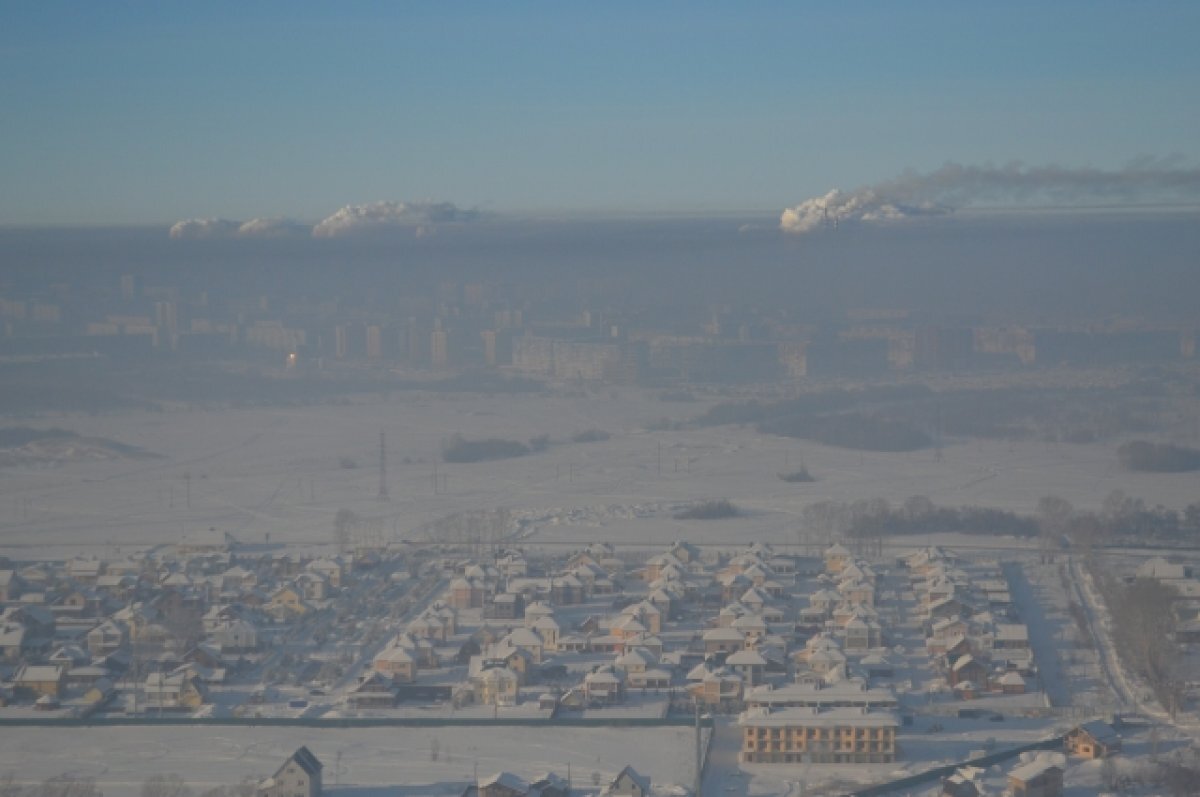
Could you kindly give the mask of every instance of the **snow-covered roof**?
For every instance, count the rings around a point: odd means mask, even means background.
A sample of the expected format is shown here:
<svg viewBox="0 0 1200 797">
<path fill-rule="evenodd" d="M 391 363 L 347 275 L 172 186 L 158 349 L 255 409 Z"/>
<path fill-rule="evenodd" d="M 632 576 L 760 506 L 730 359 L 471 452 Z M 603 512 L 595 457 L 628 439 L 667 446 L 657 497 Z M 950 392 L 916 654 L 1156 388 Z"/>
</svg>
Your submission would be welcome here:
<svg viewBox="0 0 1200 797">
<path fill-rule="evenodd" d="M 477 784 L 479 789 L 483 789 L 491 786 L 498 785 L 517 792 L 523 794 L 528 792 L 530 787 L 526 781 L 515 774 L 505 771 L 501 771 L 480 779 Z"/>
<path fill-rule="evenodd" d="M 756 650 L 741 650 L 729 655 L 726 659 L 726 664 L 733 666 L 766 666 L 766 661 Z"/>
<path fill-rule="evenodd" d="M 822 709 L 814 707 L 800 707 L 774 710 L 764 708 L 748 709 L 739 716 L 738 724 L 744 727 L 838 727 L 842 726 L 859 727 L 896 728 L 901 724 L 894 713 L 886 711 L 872 711 L 860 708 L 844 708 Z"/>
<path fill-rule="evenodd" d="M 1041 753 L 1029 761 L 1010 771 L 1009 777 L 1026 783 L 1054 768 L 1064 769 L 1065 756 L 1058 753 Z"/>
</svg>

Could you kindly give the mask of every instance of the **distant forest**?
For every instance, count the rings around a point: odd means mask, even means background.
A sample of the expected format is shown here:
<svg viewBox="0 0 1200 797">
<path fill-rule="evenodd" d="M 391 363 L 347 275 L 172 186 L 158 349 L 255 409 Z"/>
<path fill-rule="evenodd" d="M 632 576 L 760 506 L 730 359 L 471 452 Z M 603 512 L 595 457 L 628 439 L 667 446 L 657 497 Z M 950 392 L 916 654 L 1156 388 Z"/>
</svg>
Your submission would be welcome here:
<svg viewBox="0 0 1200 797">
<path fill-rule="evenodd" d="M 1101 512 L 1079 511 L 1061 498 L 1049 496 L 1040 499 L 1035 512 L 1026 514 L 983 507 L 938 507 L 926 496 L 912 496 L 897 507 L 882 499 L 863 500 L 847 503 L 824 501 L 808 505 L 803 512 L 804 528 L 832 539 L 842 535 L 858 538 L 872 538 L 939 533 L 977 534 L 1030 538 L 1045 534 L 1058 543 L 1067 542 L 1084 546 L 1153 541 L 1165 545 L 1194 545 L 1200 542 L 1200 502 L 1189 504 L 1182 512 L 1160 506 L 1148 507 L 1142 499 L 1130 497 L 1117 489 L 1107 497 Z"/>
<path fill-rule="evenodd" d="M 1118 458 L 1121 466 L 1128 470 L 1148 472 L 1169 472 L 1176 473 L 1200 470 L 1200 450 L 1167 444 L 1157 444 L 1144 441 L 1133 441 L 1122 445 L 1118 450 Z"/>
<path fill-rule="evenodd" d="M 1195 386 L 1174 381 L 1171 377 L 1157 372 L 1122 385 L 1080 388 L 1009 388 L 936 391 L 925 385 L 881 386 L 853 390 L 839 389 L 819 391 L 776 402 L 743 401 L 719 403 L 690 422 L 699 427 L 732 424 L 751 426 L 761 433 L 786 436 L 854 450 L 901 452 L 931 447 L 953 437 L 1076 443 L 1090 443 L 1120 435 L 1161 429 L 1178 417 L 1178 401 L 1191 401 Z M 1177 468 L 1177 452 L 1158 452 L 1153 459 Z"/>
<path fill-rule="evenodd" d="M 444 461 L 450 463 L 466 463 L 514 458 L 529 454 L 534 449 L 521 442 L 496 438 L 469 440 L 457 434 L 442 443 L 442 453 Z"/>
</svg>

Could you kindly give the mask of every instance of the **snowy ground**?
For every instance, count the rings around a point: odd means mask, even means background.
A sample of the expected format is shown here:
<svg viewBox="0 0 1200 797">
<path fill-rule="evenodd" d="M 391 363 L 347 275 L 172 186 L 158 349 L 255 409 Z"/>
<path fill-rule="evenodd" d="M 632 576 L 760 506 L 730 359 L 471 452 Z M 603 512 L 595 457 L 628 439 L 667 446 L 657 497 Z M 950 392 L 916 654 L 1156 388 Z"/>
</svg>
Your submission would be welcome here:
<svg viewBox="0 0 1200 797">
<path fill-rule="evenodd" d="M 590 788 L 596 772 L 604 783 L 627 764 L 652 777 L 656 790 L 671 783 L 692 784 L 694 747 L 692 729 L 468 727 L 343 729 L 190 727 L 126 728 L 120 730 L 91 728 L 72 729 L 30 728 L 0 730 L 0 777 L 11 772 L 18 782 L 34 783 L 62 774 L 95 778 L 106 797 L 137 795 L 145 779 L 156 774 L 178 774 L 196 791 L 222 785 L 233 786 L 246 777 L 266 778 L 300 745 L 306 745 L 324 762 L 326 784 L 359 787 L 389 787 L 387 794 L 459 793 L 477 770 L 480 777 L 505 768 L 527 779 L 546 770 L 565 776 L 569 764 L 576 788 Z M 437 761 L 432 759 L 436 739 Z"/>
<path fill-rule="evenodd" d="M 1151 504 L 1180 507 L 1195 499 L 1193 475 L 1131 474 L 1118 470 L 1113 448 L 1105 445 L 979 442 L 947 444 L 939 462 L 932 451 L 904 454 L 860 453 L 764 435 L 736 427 L 678 431 L 644 431 L 658 417 L 685 420 L 703 411 L 704 403 L 668 403 L 633 390 L 584 398 L 428 396 L 304 408 L 211 410 L 44 417 L 36 423 L 114 439 L 165 456 L 160 460 L 78 462 L 54 468 L 0 470 L 0 552 L 28 559 L 40 553 L 62 558 L 85 546 L 97 554 L 123 546 L 172 542 L 214 526 L 246 541 L 329 542 L 334 512 L 343 506 L 379 520 L 388 534 L 408 536 L 430 521 L 458 511 L 499 507 L 561 509 L 572 525 L 542 524 L 534 537 L 543 542 L 574 542 L 598 535 L 617 543 L 664 541 L 681 536 L 700 542 L 743 538 L 793 543 L 800 513 L 809 502 L 881 497 L 897 503 L 917 493 L 944 504 L 979 504 L 1031 512 L 1040 496 L 1056 494 L 1081 507 L 1098 508 L 1108 492 L 1116 487 Z M 437 466 L 443 490 L 434 494 L 433 475 L 441 441 L 453 434 L 525 440 L 543 433 L 558 441 L 592 427 L 612 434 L 606 442 L 553 444 L 546 452 L 498 462 Z M 737 520 L 702 523 L 673 520 L 668 511 L 632 518 L 628 507 L 712 498 L 729 497 L 748 512 Z M 390 503 L 378 503 L 377 445 L 380 430 L 387 431 Z M 786 484 L 776 477 L 803 462 L 819 480 L 811 484 Z M 341 458 L 353 459 L 357 468 L 340 467 Z"/>
</svg>

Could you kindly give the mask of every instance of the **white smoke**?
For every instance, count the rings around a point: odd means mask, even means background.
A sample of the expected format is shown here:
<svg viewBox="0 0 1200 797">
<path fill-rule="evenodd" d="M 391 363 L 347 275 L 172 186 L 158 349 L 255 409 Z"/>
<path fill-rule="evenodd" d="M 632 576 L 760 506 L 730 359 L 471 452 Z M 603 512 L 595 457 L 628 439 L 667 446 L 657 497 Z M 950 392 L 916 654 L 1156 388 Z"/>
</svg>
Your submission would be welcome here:
<svg viewBox="0 0 1200 797">
<path fill-rule="evenodd" d="M 308 226 L 291 220 L 279 218 L 256 218 L 244 222 L 219 218 L 183 219 L 170 227 L 169 235 L 172 239 L 189 240 L 276 237 L 308 233 Z"/>
<path fill-rule="evenodd" d="M 1030 167 L 1021 164 L 970 166 L 950 163 L 929 174 L 907 173 L 893 180 L 848 192 L 833 190 L 823 196 L 810 198 L 781 212 L 780 230 L 800 234 L 846 222 L 874 223 L 940 214 L 982 203 L 1000 203 L 1022 205 L 1070 205 L 1108 203 L 1134 204 L 1200 201 L 1200 168 L 1184 166 L 1179 158 L 1142 158 L 1119 170 L 1052 166 Z"/>
<path fill-rule="evenodd" d="M 255 218 L 241 224 L 237 230 L 236 237 L 245 238 L 249 237 L 260 238 L 275 238 L 308 233 L 310 228 L 305 224 L 287 218 Z"/>
<path fill-rule="evenodd" d="M 398 230 L 411 231 L 414 235 L 421 236 L 432 234 L 435 224 L 468 221 L 476 217 L 476 212 L 462 209 L 449 202 L 402 202 L 383 201 L 362 205 L 347 205 L 314 226 L 311 233 L 315 237 L 338 237 L 350 235 L 380 233 Z"/>
<path fill-rule="evenodd" d="M 189 219 L 178 221 L 170 228 L 169 235 L 171 239 L 205 239 L 234 237 L 241 225 L 239 221 L 217 218 L 204 218 L 202 219 Z"/>
<path fill-rule="evenodd" d="M 946 212 L 946 209 L 931 203 L 924 203 L 920 205 L 905 205 L 881 196 L 874 190 L 868 188 L 849 193 L 834 189 L 822 196 L 809 199 L 783 211 L 780 222 L 781 230 L 794 233 L 805 233 L 827 226 L 836 226 L 844 221 L 880 222 L 900 220 L 916 215 L 928 215 Z"/>
</svg>

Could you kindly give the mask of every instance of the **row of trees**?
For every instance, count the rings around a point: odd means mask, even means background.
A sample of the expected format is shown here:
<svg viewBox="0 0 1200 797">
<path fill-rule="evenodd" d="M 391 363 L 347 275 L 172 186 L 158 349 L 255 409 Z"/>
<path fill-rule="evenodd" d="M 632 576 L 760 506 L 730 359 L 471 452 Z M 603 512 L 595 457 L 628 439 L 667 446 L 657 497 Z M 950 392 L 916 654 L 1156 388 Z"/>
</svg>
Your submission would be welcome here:
<svg viewBox="0 0 1200 797">
<path fill-rule="evenodd" d="M 805 532 L 816 535 L 816 540 L 829 542 L 842 537 L 868 538 L 933 533 L 955 533 L 1014 536 L 1028 538 L 1043 536 L 1056 545 L 1068 540 L 1086 549 L 1094 545 L 1117 543 L 1129 540 L 1155 540 L 1180 543 L 1200 541 L 1200 503 L 1192 503 L 1181 512 L 1160 506 L 1147 507 L 1144 501 L 1114 489 L 1106 499 L 1100 512 L 1079 511 L 1069 502 L 1057 496 L 1047 496 L 1040 499 L 1034 513 L 1025 514 L 985 507 L 958 507 L 938 506 L 927 496 L 912 496 L 897 506 L 881 498 L 849 502 L 819 501 L 806 506 L 802 514 Z"/>
<path fill-rule="evenodd" d="M 1006 511 L 983 507 L 953 507 L 937 506 L 927 496 L 912 496 L 897 507 L 881 498 L 843 503 L 828 501 L 816 502 L 805 507 L 802 516 L 805 528 L 818 534 L 820 539 L 831 541 L 840 537 L 864 538 L 947 532 L 1033 537 L 1039 535 L 1039 525 L 1033 518 Z"/>
<path fill-rule="evenodd" d="M 1119 490 L 1113 490 L 1106 496 L 1100 512 L 1079 511 L 1064 499 L 1054 496 L 1043 497 L 1038 503 L 1037 518 L 1044 533 L 1057 537 L 1066 537 L 1074 544 L 1085 549 L 1098 545 L 1119 543 L 1156 541 L 1165 544 L 1193 544 L 1200 540 L 1200 502 L 1189 504 L 1181 512 L 1161 506 L 1148 507 L 1142 499 L 1132 497 Z"/>
<path fill-rule="evenodd" d="M 1160 703 L 1174 719 L 1185 697 L 1186 679 L 1178 647 L 1172 642 L 1173 618 L 1170 607 L 1178 596 L 1175 590 L 1154 579 L 1140 578 L 1127 585 L 1109 574 L 1092 566 L 1092 574 L 1109 610 L 1113 623 L 1113 642 L 1124 665 L 1147 683 Z"/>
<path fill-rule="evenodd" d="M 531 446 L 518 441 L 495 438 L 476 440 L 469 440 L 460 435 L 455 435 L 442 443 L 442 454 L 444 462 L 453 463 L 467 463 L 512 458 L 526 455 L 535 449 Z"/>
<path fill-rule="evenodd" d="M 920 385 L 867 387 L 860 389 L 819 391 L 776 402 L 726 402 L 714 406 L 691 422 L 700 426 L 731 424 L 756 425 L 762 432 L 781 428 L 804 432 L 806 438 L 815 433 L 835 434 L 820 425 L 867 418 L 886 419 L 885 431 L 1006 440 L 1039 440 L 1085 443 L 1160 427 L 1171 418 L 1171 398 L 1165 385 L 1158 379 L 1141 384 L 1115 387 L 1061 388 L 1032 388 L 1028 387 L 939 390 Z M 836 434 L 857 448 L 853 435 Z M 845 445 L 839 439 L 832 445 Z"/>
<path fill-rule="evenodd" d="M 1118 458 L 1122 467 L 1128 470 L 1147 472 L 1171 472 L 1176 473 L 1200 470 L 1200 450 L 1167 444 L 1158 444 L 1145 441 L 1131 441 L 1120 446 L 1118 450 Z"/>
</svg>

